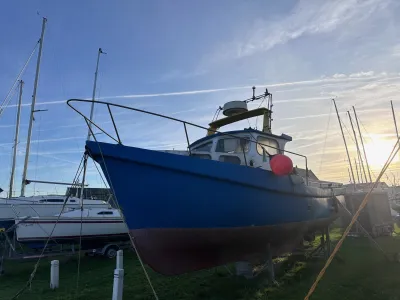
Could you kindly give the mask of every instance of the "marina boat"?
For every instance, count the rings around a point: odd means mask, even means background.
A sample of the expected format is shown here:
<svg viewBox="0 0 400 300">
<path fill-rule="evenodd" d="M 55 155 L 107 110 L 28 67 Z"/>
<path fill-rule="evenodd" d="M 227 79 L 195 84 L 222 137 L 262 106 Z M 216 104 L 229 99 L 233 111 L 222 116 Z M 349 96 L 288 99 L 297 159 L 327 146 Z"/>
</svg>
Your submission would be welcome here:
<svg viewBox="0 0 400 300">
<path fill-rule="evenodd" d="M 99 245 L 114 241 L 120 241 L 129 239 L 127 228 L 120 213 L 117 209 L 107 208 L 89 208 L 81 210 L 79 209 L 48 217 L 20 217 L 15 220 L 17 241 L 25 244 L 37 246 L 45 243 L 50 236 L 50 243 L 65 244 L 81 243 L 83 247 L 95 248 Z"/>
<path fill-rule="evenodd" d="M 4 228 L 8 228 L 14 225 L 14 219 L 23 216 L 29 216 L 33 217 L 40 216 L 45 217 L 61 214 L 63 209 L 66 211 L 73 209 L 79 209 L 81 206 L 81 199 L 76 197 L 69 197 L 64 205 L 67 196 L 57 196 L 47 195 L 45 196 L 17 197 L 0 199 L 0 227 Z M 99 200 L 83 199 L 83 208 L 101 208 L 105 209 L 111 206 L 105 201 Z"/>
<path fill-rule="evenodd" d="M 188 150 L 182 153 L 149 150 L 123 145 L 115 125 L 117 136 L 115 144 L 93 141 L 86 141 L 87 152 L 101 167 L 120 206 L 141 259 L 157 272 L 167 275 L 174 275 L 217 266 L 236 261 L 248 260 L 252 255 L 264 253 L 264 258 L 269 248 L 273 256 L 293 250 L 307 234 L 326 227 L 338 217 L 338 206 L 332 190 L 309 185 L 307 181 L 293 171 L 293 164 L 287 154 L 298 155 L 285 149 L 285 145 L 293 139 L 286 134 L 276 135 L 271 133 L 272 96 L 268 91 L 256 97 L 253 90 L 253 97 L 243 101 L 234 101 L 226 103 L 223 108 L 223 113 L 226 117 L 213 121 L 208 128 L 150 112 L 106 102 L 96 101 L 96 106 L 101 104 L 137 111 L 183 123 L 185 128 L 190 125 L 206 129 L 207 135 L 188 146 Z M 223 132 L 217 131 L 223 126 L 258 116 L 263 116 L 262 130 L 248 129 Z M 267 106 L 248 111 L 247 104 L 256 100 L 262 100 Z M 70 106 L 90 122 L 71 102 L 92 102 L 78 99 L 68 101 Z"/>
</svg>

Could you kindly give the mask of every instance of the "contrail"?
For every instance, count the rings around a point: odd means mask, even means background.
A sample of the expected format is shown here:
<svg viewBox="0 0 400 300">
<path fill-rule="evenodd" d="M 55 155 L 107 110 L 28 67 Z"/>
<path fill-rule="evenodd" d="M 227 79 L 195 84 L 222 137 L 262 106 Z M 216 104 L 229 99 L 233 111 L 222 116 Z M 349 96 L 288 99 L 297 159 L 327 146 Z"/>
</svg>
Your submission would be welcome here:
<svg viewBox="0 0 400 300">
<path fill-rule="evenodd" d="M 379 76 L 370 76 L 366 77 L 357 77 L 335 78 L 322 78 L 310 80 L 303 81 L 299 81 L 276 83 L 267 83 L 251 85 L 237 86 L 224 88 L 208 89 L 194 90 L 188 91 L 168 92 L 164 93 L 142 94 L 136 94 L 120 95 L 101 97 L 97 100 L 120 99 L 132 99 L 139 98 L 160 97 L 179 96 L 200 94 L 215 93 L 226 91 L 229 91 L 245 89 L 250 89 L 254 86 L 259 88 L 272 87 L 279 87 L 301 85 L 306 85 L 320 83 L 338 83 L 350 81 L 360 81 L 376 79 L 381 78 L 379 79 L 384 80 Z M 35 105 L 53 105 L 64 104 L 67 100 L 55 100 L 57 101 L 39 102 Z M 25 103 L 21 105 L 24 107 L 30 106 L 30 103 Z M 85 97 L 84 100 L 90 100 L 90 97 Z M 7 107 L 14 107 L 17 105 L 14 104 Z M 386 78 L 386 80 L 393 79 L 390 77 Z M 398 77 L 393 77 L 394 79 Z"/>
</svg>

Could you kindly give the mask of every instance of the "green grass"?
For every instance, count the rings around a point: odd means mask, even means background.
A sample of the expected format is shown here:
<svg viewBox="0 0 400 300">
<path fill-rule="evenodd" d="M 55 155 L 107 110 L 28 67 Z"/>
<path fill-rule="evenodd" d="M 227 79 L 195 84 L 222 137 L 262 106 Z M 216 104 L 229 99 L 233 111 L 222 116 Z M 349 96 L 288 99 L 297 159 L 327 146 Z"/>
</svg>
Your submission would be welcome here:
<svg viewBox="0 0 400 300">
<path fill-rule="evenodd" d="M 205 299 L 217 300 L 224 299 L 247 299 L 251 300 L 262 299 L 303 299 L 324 262 L 320 260 L 301 261 L 293 262 L 289 259 L 281 264 L 276 278 L 280 286 L 268 286 L 267 274 L 263 274 L 252 280 L 231 276 L 225 267 L 220 267 L 210 270 L 174 277 L 166 277 L 159 275 L 147 268 L 150 277 L 159 296 L 160 300 Z M 340 259 L 335 259 L 330 266 L 311 299 L 365 299 L 400 300 L 400 263 L 386 261 L 383 255 L 365 238 L 347 238 L 339 253 Z M 60 258 L 60 288 L 55 291 L 49 290 L 50 259 L 43 259 L 30 289 L 26 290 L 18 299 L 22 300 L 51 299 L 79 299 L 83 300 L 106 299 L 111 299 L 112 291 L 113 271 L 116 261 L 100 258 L 82 257 L 80 268 L 79 288 L 77 290 L 77 257 Z M 124 299 L 152 299 L 152 293 L 137 259 L 133 254 L 126 254 L 124 258 L 125 274 Z M 33 269 L 34 261 L 14 262 L 6 261 L 5 265 L 6 273 L 0 280 L 0 299 L 11 299 L 24 285 Z M 388 237 L 378 239 L 379 244 L 389 253 L 400 252 L 400 237 Z M 338 238 L 337 229 L 331 237 Z"/>
</svg>

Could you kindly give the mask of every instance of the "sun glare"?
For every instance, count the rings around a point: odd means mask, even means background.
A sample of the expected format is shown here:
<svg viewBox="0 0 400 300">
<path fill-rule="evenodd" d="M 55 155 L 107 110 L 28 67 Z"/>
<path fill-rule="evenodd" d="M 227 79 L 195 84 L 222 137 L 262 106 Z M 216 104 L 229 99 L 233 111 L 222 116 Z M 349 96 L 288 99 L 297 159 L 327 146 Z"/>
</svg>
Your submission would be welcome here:
<svg viewBox="0 0 400 300">
<path fill-rule="evenodd" d="M 369 165 L 373 167 L 383 167 L 383 166 L 387 160 L 394 146 L 394 142 L 393 141 L 383 140 L 378 140 L 373 143 L 372 142 L 365 144 L 366 155 L 367 155 Z M 400 160 L 399 159 L 398 155 L 396 155 L 392 162 L 396 162 Z"/>
</svg>

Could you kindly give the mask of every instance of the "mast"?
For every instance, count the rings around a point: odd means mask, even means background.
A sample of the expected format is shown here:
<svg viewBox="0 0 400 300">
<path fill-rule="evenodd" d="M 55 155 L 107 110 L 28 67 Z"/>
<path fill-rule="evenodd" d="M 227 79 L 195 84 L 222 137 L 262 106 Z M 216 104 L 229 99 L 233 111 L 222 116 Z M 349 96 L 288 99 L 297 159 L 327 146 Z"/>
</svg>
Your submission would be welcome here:
<svg viewBox="0 0 400 300">
<path fill-rule="evenodd" d="M 395 127 L 396 133 L 397 138 L 399 138 L 399 134 L 397 124 L 394 110 L 393 105 L 392 99 L 390 102 L 391 102 L 391 106 L 393 118 Z"/>
<path fill-rule="evenodd" d="M 363 162 L 361 155 L 360 149 L 359 146 L 358 141 L 355 130 L 353 124 L 351 116 L 349 111 L 347 111 L 349 118 L 355 141 L 357 153 L 360 165 L 359 170 L 360 168 L 361 180 L 362 182 L 363 180 L 362 176 L 364 173 L 365 182 L 367 182 L 368 181 L 366 175 Z"/>
<path fill-rule="evenodd" d="M 93 89 L 92 94 L 92 99 L 90 115 L 90 121 L 93 121 L 94 105 L 96 90 L 97 82 L 99 63 L 101 53 L 102 54 L 106 54 L 105 51 L 104 53 L 100 47 L 98 50 L 98 53 L 96 67 L 94 81 Z M 89 127 L 88 131 L 87 140 L 90 140 L 91 134 L 91 129 L 92 125 L 91 122 L 89 122 Z"/>
<path fill-rule="evenodd" d="M 34 116 L 38 81 L 40 70 L 40 66 L 42 51 L 44 35 L 47 19 L 43 17 L 42 25 L 42 29 L 41 33 L 39 49 L 36 68 L 36 73 L 35 77 L 33 93 L 32 98 L 30 118 L 28 130 L 27 142 L 25 156 L 24 166 L 22 178 L 21 191 L 21 197 L 25 196 L 25 183 L 27 172 L 28 162 L 29 158 L 30 146 L 32 132 L 32 128 Z"/>
<path fill-rule="evenodd" d="M 13 190 L 14 178 L 16 163 L 17 148 L 18 142 L 19 130 L 20 120 L 20 116 L 22 100 L 23 86 L 24 82 L 20 79 L 19 90 L 19 98 L 17 110 L 16 128 L 15 132 L 14 141 L 13 156 L 12 163 L 10 180 L 9 187 L 9 198 L 12 198 Z"/>
<path fill-rule="evenodd" d="M 354 160 L 357 176 L 358 182 L 359 183 L 361 183 L 359 174 L 358 170 L 357 161 L 355 157 Z M 361 169 L 360 167 L 360 171 L 361 173 Z"/>
<path fill-rule="evenodd" d="M 359 124 L 358 119 L 355 108 L 353 105 L 352 109 L 353 107 L 354 116 L 355 114 L 356 123 L 358 130 L 362 147 L 363 148 L 363 152 L 366 164 L 370 182 L 372 183 L 372 179 L 369 165 L 366 153 L 364 144 L 362 135 Z M 397 127 L 396 128 L 397 130 Z"/>
<path fill-rule="evenodd" d="M 355 184 L 356 184 L 353 170 L 351 160 L 348 149 L 346 141 L 343 130 L 339 114 L 337 108 L 336 103 L 334 99 L 332 99 L 332 100 L 334 104 L 337 116 L 341 131 L 343 140 L 344 142 L 345 147 L 347 156 L 349 163 L 351 173 L 353 181 L 354 187 L 355 189 Z"/>
</svg>

